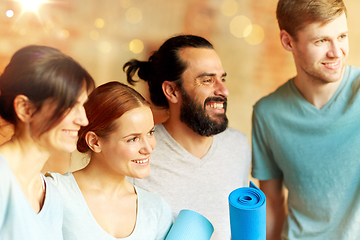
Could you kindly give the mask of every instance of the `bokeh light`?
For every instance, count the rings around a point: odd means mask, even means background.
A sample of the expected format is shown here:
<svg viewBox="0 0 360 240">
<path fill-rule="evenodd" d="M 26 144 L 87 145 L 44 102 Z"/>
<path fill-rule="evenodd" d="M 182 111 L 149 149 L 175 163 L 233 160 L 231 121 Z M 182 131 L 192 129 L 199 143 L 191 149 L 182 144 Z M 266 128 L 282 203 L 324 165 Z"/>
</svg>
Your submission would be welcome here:
<svg viewBox="0 0 360 240">
<path fill-rule="evenodd" d="M 103 28 L 105 24 L 105 21 L 101 18 L 97 18 L 94 23 L 95 27 L 99 28 Z"/>
<path fill-rule="evenodd" d="M 29 10 L 35 11 L 35 13 L 40 5 L 41 4 L 45 2 L 45 0 L 17 0 L 22 3 L 23 9 L 24 11 Z"/>
<path fill-rule="evenodd" d="M 260 44 L 263 40 L 265 36 L 263 28 L 261 26 L 254 24 L 253 23 L 251 32 L 245 39 L 246 42 L 252 45 L 256 45 Z"/>
<path fill-rule="evenodd" d="M 242 38 L 246 37 L 250 34 L 251 30 L 251 24 L 252 26 L 250 19 L 245 16 L 241 15 L 234 17 L 230 23 L 230 32 L 235 36 L 238 38 Z"/>
<path fill-rule="evenodd" d="M 68 30 L 62 29 L 64 30 L 61 30 L 59 34 L 60 38 L 68 38 L 70 34 Z"/>
<path fill-rule="evenodd" d="M 144 47 L 144 45 L 142 41 L 138 39 L 135 39 L 130 42 L 129 47 L 130 51 L 134 53 L 141 53 L 143 51 Z"/>
<path fill-rule="evenodd" d="M 238 7 L 238 5 L 236 1 L 234 0 L 224 0 L 221 5 L 221 10 L 222 14 L 229 17 L 235 15 L 237 11 Z"/>
<path fill-rule="evenodd" d="M 134 24 L 135 24 L 141 21 L 142 19 L 142 13 L 140 9 L 133 7 L 129 8 L 126 12 L 126 20 L 131 23 Z"/>
<path fill-rule="evenodd" d="M 90 31 L 89 36 L 92 40 L 97 40 L 99 37 L 99 32 L 95 30 L 91 30 L 93 31 Z"/>
<path fill-rule="evenodd" d="M 103 53 L 109 53 L 111 51 L 112 47 L 110 43 L 106 41 L 102 41 L 104 42 L 101 42 L 99 46 L 99 50 Z"/>
<path fill-rule="evenodd" d="M 6 12 L 6 16 L 9 18 L 13 17 L 14 15 L 14 11 L 12 10 L 7 10 Z"/>
</svg>

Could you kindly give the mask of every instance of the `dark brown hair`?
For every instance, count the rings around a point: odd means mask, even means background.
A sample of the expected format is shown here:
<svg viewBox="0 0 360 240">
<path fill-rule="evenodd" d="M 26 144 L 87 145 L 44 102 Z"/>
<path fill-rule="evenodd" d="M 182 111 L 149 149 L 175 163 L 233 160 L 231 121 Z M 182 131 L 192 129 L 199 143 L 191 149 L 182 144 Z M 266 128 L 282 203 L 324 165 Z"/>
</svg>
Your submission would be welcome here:
<svg viewBox="0 0 360 240">
<path fill-rule="evenodd" d="M 55 108 L 50 117 L 44 120 L 44 123 L 41 129 L 41 134 L 49 130 L 64 118 L 66 114 L 75 104 L 84 87 L 89 91 L 93 89 L 95 85 L 93 78 L 90 75 L 83 67 L 70 57 L 65 55 L 55 48 L 44 46 L 31 45 L 20 49 L 13 55 L 9 63 L 0 77 L 0 115 L 2 118 L 16 126 L 18 119 L 13 105 L 15 97 L 19 95 L 25 95 L 35 107 L 35 113 L 40 111 L 46 101 L 50 101 L 54 104 Z"/>
<path fill-rule="evenodd" d="M 169 107 L 167 100 L 162 89 L 162 83 L 165 81 L 175 81 L 180 88 L 182 85 L 182 79 L 181 77 L 187 66 L 186 62 L 182 61 L 179 54 L 179 50 L 186 48 L 207 48 L 214 49 L 211 43 L 202 37 L 193 35 L 180 35 L 171 38 L 165 41 L 158 50 L 151 55 L 148 61 L 141 61 L 133 59 L 124 64 L 123 69 L 126 73 L 128 82 L 132 85 L 136 82 L 133 78 L 137 71 L 139 78 L 147 82 L 149 87 L 150 97 L 151 101 L 157 106 L 165 108 Z"/>
<path fill-rule="evenodd" d="M 117 129 L 118 126 L 113 122 L 121 117 L 125 113 L 130 110 L 143 106 L 150 106 L 143 96 L 132 88 L 119 82 L 108 82 L 96 88 L 89 96 L 88 100 L 84 105 L 89 124 L 81 128 L 79 132 L 79 138 L 77 144 L 77 148 L 79 152 L 84 153 L 88 152 L 90 150 L 86 142 L 85 137 L 87 132 L 91 131 L 100 137 L 105 138 L 110 134 Z"/>
</svg>

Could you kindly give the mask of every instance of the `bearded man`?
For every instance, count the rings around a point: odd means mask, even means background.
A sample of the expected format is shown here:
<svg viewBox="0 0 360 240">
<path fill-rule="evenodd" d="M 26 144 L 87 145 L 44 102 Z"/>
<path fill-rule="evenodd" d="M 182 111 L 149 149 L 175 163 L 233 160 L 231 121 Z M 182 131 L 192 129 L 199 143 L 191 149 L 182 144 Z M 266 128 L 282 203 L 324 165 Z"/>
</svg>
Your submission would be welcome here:
<svg viewBox="0 0 360 240">
<path fill-rule="evenodd" d="M 168 39 L 147 61 L 131 60 L 124 65 L 128 82 L 134 84 L 133 76 L 137 73 L 140 79 L 148 82 L 151 100 L 154 105 L 168 109 L 169 117 L 164 123 L 156 125 L 155 136 L 157 140 L 157 145 L 152 154 L 151 163 L 151 173 L 145 180 L 133 179 L 133 184 L 152 192 L 156 192 L 163 196 L 172 209 L 175 218 L 181 209 L 190 209 L 203 215 L 212 223 L 215 229 L 212 240 L 230 239 L 230 224 L 229 217 L 228 196 L 234 189 L 248 185 L 247 184 L 251 160 L 251 152 L 246 136 L 237 130 L 228 127 L 228 120 L 226 116 L 227 99 L 229 92 L 225 85 L 226 74 L 220 60 L 211 43 L 202 37 L 191 35 L 180 35 Z"/>
</svg>

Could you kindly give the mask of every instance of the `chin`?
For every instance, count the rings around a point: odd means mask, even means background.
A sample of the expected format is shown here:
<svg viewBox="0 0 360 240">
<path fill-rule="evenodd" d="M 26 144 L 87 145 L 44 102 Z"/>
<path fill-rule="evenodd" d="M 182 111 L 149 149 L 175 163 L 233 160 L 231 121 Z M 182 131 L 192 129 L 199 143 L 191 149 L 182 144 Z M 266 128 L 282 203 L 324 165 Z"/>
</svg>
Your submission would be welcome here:
<svg viewBox="0 0 360 240">
<path fill-rule="evenodd" d="M 61 149 L 58 149 L 63 153 L 71 153 L 75 151 L 76 150 L 76 146 L 67 146 L 69 147 L 65 147 Z"/>
<path fill-rule="evenodd" d="M 133 178 L 142 179 L 147 177 L 150 173 L 150 170 L 149 172 L 143 173 L 139 173 L 134 176 L 132 176 Z"/>
</svg>

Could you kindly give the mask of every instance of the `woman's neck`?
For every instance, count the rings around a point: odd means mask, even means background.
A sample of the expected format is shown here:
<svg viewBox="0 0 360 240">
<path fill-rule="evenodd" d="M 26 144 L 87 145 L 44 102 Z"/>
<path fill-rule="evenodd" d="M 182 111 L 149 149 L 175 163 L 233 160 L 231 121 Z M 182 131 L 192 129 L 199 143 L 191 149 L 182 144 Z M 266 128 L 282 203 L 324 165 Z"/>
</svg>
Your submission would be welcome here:
<svg viewBox="0 0 360 240">
<path fill-rule="evenodd" d="M 4 157 L 7 161 L 13 174 L 15 177 L 29 203 L 35 212 L 36 214 L 41 210 L 45 194 L 41 178 L 39 174 L 49 156 L 49 153 L 44 151 L 40 151 L 35 145 L 28 142 L 21 141 L 20 139 L 13 135 L 13 138 L 9 141 L 0 147 L 0 152 Z"/>
<path fill-rule="evenodd" d="M 108 198 L 118 198 L 124 195 L 129 194 L 135 193 L 134 187 L 127 181 L 124 175 L 120 175 L 117 173 L 111 172 L 104 167 L 97 158 L 91 157 L 89 164 L 85 168 L 75 172 L 73 174 L 81 190 L 93 190 L 101 192 Z"/>
<path fill-rule="evenodd" d="M 33 178 L 38 176 L 45 163 L 48 159 L 50 155 L 49 151 L 39 149 L 39 147 L 32 141 L 25 141 L 21 138 L 16 135 L 14 135 L 11 140 L 4 144 L 0 148 L 0 152 L 7 160 L 9 164 L 11 169 L 15 175 L 22 179 L 26 182 Z"/>
</svg>

